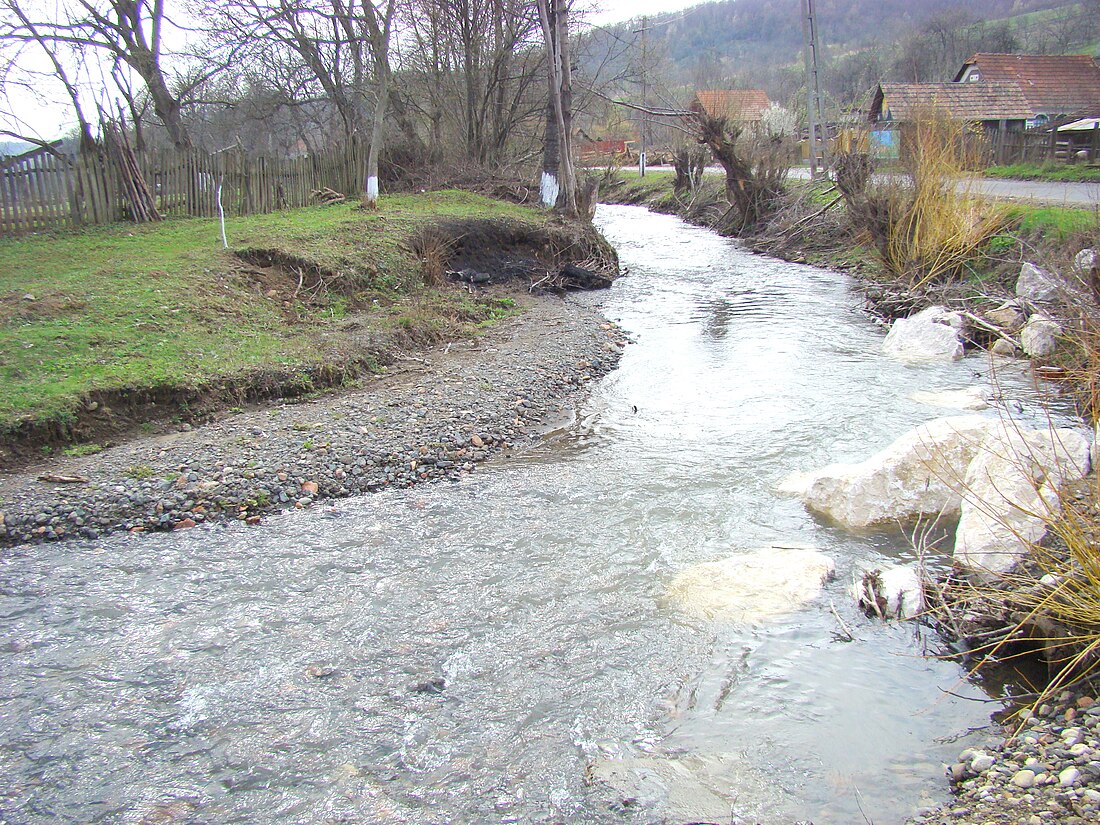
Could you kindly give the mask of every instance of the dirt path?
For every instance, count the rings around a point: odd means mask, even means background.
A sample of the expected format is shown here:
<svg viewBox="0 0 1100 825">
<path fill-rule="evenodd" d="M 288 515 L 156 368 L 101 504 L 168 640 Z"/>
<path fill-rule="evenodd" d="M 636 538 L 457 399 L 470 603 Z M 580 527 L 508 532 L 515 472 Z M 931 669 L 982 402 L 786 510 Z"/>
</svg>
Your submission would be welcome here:
<svg viewBox="0 0 1100 825">
<path fill-rule="evenodd" d="M 389 487 L 461 478 L 491 455 L 530 444 L 549 428 L 571 417 L 589 382 L 613 369 L 625 343 L 623 334 L 599 314 L 603 293 L 575 293 L 564 298 L 516 296 L 527 309 L 521 316 L 500 322 L 479 339 L 454 342 L 401 360 L 364 387 L 296 403 L 268 406 L 225 416 L 210 424 L 163 435 L 138 437 L 89 457 L 51 459 L 0 478 L 0 545 L 12 545 L 78 536 L 90 539 L 115 530 L 183 529 L 204 521 L 244 519 L 253 524 L 277 510 L 309 506 L 319 499 L 350 496 Z M 67 484 L 50 478 L 86 479 Z"/>
</svg>

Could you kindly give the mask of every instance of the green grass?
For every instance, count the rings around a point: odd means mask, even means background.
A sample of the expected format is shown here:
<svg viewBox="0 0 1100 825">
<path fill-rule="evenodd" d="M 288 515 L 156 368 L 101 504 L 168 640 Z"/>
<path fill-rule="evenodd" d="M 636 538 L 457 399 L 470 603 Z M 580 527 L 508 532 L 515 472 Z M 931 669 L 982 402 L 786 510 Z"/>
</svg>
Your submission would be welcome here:
<svg viewBox="0 0 1100 825">
<path fill-rule="evenodd" d="M 1100 225 L 1100 215 L 1094 210 L 1059 207 L 1042 207 L 1014 205 L 1008 209 L 1012 221 L 1017 222 L 1021 233 L 1027 235 L 1039 235 L 1063 240 L 1092 231 L 1096 231 Z"/>
<path fill-rule="evenodd" d="M 1031 180 L 1041 180 L 1057 182 L 1100 182 L 1100 168 L 1090 167 L 1074 164 L 1051 163 L 1043 164 L 1019 164 L 989 167 L 984 173 L 989 177 Z"/>
<path fill-rule="evenodd" d="M 0 432 L 22 420 L 63 421 L 70 417 L 81 397 L 92 391 L 168 387 L 201 387 L 207 382 L 259 369 L 296 369 L 328 360 L 326 333 L 349 313 L 348 296 L 381 314 L 400 311 L 401 301 L 422 301 L 424 294 L 418 262 L 405 244 L 412 233 L 438 217 L 510 218 L 532 223 L 547 220 L 541 213 L 459 191 L 386 197 L 376 212 L 345 205 L 307 208 L 226 220 L 231 249 L 260 248 L 280 250 L 324 267 L 328 289 L 289 308 L 265 295 L 238 259 L 222 247 L 216 220 L 176 219 L 150 225 L 126 225 L 0 241 Z"/>
</svg>

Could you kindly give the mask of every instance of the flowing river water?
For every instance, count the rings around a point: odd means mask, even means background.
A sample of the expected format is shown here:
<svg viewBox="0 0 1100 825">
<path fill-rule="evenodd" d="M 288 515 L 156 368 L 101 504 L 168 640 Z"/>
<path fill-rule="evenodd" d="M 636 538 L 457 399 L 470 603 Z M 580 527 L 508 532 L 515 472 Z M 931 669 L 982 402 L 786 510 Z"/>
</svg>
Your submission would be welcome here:
<svg viewBox="0 0 1100 825">
<path fill-rule="evenodd" d="M 276 518 L 261 530 L 233 526 L 38 547 L 12 555 L 0 567 L 0 822 L 456 823 L 855 822 L 895 823 L 944 795 L 941 762 L 951 760 L 995 709 L 954 663 L 921 657 L 930 640 L 912 627 L 863 620 L 846 591 L 861 568 L 912 558 L 901 532 L 852 534 L 816 520 L 774 488 L 789 472 L 863 457 L 922 421 L 947 413 L 909 399 L 917 389 L 959 388 L 989 380 L 987 360 L 906 368 L 880 355 L 882 333 L 864 314 L 846 276 L 751 255 L 705 230 L 633 207 L 602 207 L 598 219 L 629 272 L 607 295 L 606 311 L 634 337 L 618 369 L 598 385 L 575 425 L 523 457 L 499 460 L 467 482 L 382 494 Z M 838 574 L 819 599 L 774 619 L 743 624 L 684 616 L 662 598 L 673 577 L 687 567 L 774 544 L 816 546 L 836 560 Z M 1025 379 L 1005 374 L 1000 389 L 1033 413 Z M 857 638 L 842 641 L 838 614 Z"/>
</svg>

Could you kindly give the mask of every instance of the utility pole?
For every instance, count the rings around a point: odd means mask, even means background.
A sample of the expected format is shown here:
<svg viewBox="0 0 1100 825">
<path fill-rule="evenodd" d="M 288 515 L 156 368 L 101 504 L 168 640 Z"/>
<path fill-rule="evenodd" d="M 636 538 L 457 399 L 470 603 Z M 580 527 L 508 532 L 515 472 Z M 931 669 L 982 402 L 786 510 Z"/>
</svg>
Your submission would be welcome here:
<svg viewBox="0 0 1100 825">
<path fill-rule="evenodd" d="M 646 168 L 646 144 L 648 120 L 647 107 L 647 44 L 648 16 L 643 15 L 641 30 L 641 74 L 642 94 L 641 135 L 639 157 L 639 175 L 644 179 Z"/>
<path fill-rule="evenodd" d="M 802 0 L 802 19 L 807 100 L 808 142 L 811 179 L 818 178 L 818 158 L 819 144 L 822 173 L 828 166 L 826 124 L 820 88 L 818 66 L 818 39 L 816 21 L 815 0 Z"/>
</svg>

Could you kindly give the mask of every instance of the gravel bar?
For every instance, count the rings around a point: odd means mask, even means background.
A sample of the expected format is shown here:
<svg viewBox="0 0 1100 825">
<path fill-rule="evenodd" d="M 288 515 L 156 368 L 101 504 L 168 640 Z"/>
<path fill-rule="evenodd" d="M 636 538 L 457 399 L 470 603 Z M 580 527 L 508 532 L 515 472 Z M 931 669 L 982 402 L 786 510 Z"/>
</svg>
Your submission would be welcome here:
<svg viewBox="0 0 1100 825">
<path fill-rule="evenodd" d="M 947 767 L 947 777 L 952 787 L 953 799 L 935 810 L 925 811 L 909 821 L 913 825 L 943 825 L 962 823 L 978 825 L 1092 825 L 1100 820 L 1100 704 L 1092 695 L 1079 691 L 1064 691 L 1057 699 L 1041 705 L 1035 712 L 1025 710 L 1008 724 L 1003 741 L 986 748 L 968 748 L 960 753 L 957 762 Z"/>
<path fill-rule="evenodd" d="M 356 388 L 300 402 L 268 406 L 228 415 L 193 429 L 184 424 L 167 435 L 140 436 L 91 456 L 54 458 L 0 478 L 0 545 L 8 546 L 77 537 L 92 539 L 111 532 L 186 529 L 202 522 L 240 520 L 257 525 L 264 516 L 284 509 L 309 507 L 317 501 L 459 478 L 474 472 L 477 464 L 499 453 L 531 445 L 555 427 L 571 420 L 590 383 L 615 368 L 627 339 L 599 313 L 604 293 L 573 293 L 563 298 L 515 296 L 525 309 L 522 315 L 499 322 L 477 339 L 453 342 L 400 359 L 385 373 Z"/>
</svg>

